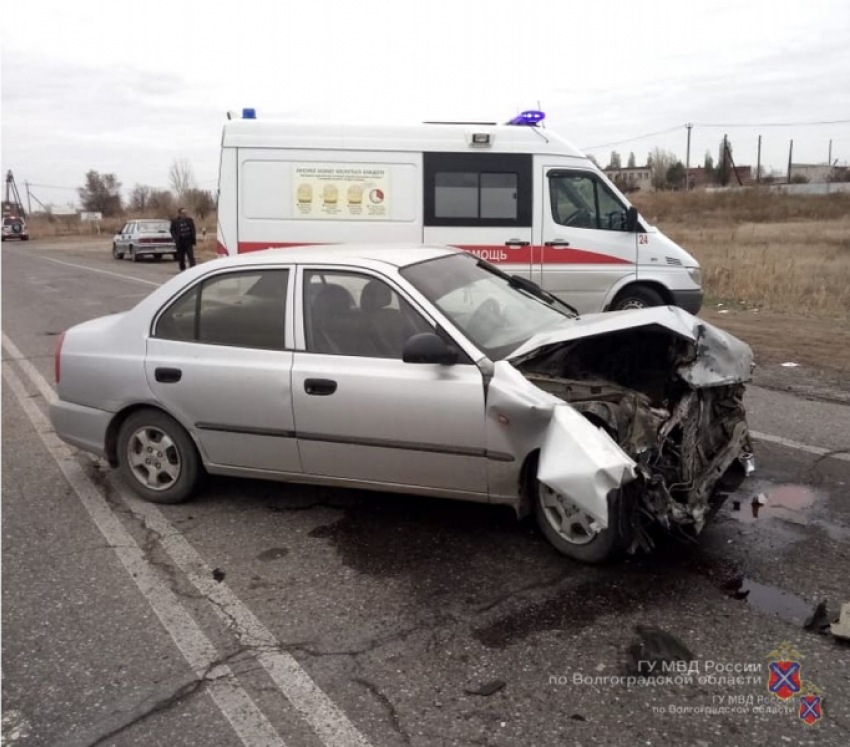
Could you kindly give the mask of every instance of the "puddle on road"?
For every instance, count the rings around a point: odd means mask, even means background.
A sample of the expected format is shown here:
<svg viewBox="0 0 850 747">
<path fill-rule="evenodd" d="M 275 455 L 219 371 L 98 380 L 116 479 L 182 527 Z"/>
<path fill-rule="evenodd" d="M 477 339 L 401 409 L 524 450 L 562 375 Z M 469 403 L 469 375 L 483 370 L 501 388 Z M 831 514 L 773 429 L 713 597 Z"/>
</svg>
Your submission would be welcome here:
<svg viewBox="0 0 850 747">
<path fill-rule="evenodd" d="M 763 584 L 742 576 L 734 579 L 723 586 L 724 590 L 731 598 L 744 601 L 758 611 L 776 616 L 785 621 L 802 627 L 813 614 L 815 607 L 811 604 L 791 593 L 770 585 Z"/>
<path fill-rule="evenodd" d="M 814 505 L 819 496 L 811 488 L 801 485 L 785 484 L 771 487 L 753 495 L 750 501 L 736 501 L 731 505 L 730 516 L 745 524 L 768 521 L 774 519 L 806 526 L 809 522 L 808 512 Z"/>
</svg>

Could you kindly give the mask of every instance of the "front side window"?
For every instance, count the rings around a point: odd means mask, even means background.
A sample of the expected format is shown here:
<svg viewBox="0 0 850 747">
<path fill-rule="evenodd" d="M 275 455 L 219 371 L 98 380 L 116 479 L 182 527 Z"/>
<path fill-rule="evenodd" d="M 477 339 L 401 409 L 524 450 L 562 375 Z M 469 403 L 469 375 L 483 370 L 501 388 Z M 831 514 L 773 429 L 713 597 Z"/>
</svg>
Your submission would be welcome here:
<svg viewBox="0 0 850 747">
<path fill-rule="evenodd" d="M 386 282 L 368 275 L 341 271 L 309 270 L 304 275 L 304 313 L 307 350 L 312 353 L 381 358 L 402 359 L 404 345 L 411 336 L 423 332 L 432 332 L 433 328 Z"/>
<path fill-rule="evenodd" d="M 537 297 L 485 262 L 467 254 L 456 254 L 416 264 L 401 270 L 401 274 L 432 303 L 485 354 L 495 361 L 503 358 L 537 333 L 561 324 L 569 317 L 560 306 Z"/>
<path fill-rule="evenodd" d="M 566 172 L 556 171 L 549 174 L 552 217 L 557 224 L 569 227 L 602 230 L 627 231 L 627 209 L 606 185 L 593 174 L 582 172 Z"/>
<path fill-rule="evenodd" d="M 285 316 L 288 281 L 288 270 L 261 270 L 251 272 L 229 273 L 208 278 L 174 301 L 159 318 L 155 333 L 157 338 L 239 347 L 278 350 L 285 350 Z"/>
</svg>

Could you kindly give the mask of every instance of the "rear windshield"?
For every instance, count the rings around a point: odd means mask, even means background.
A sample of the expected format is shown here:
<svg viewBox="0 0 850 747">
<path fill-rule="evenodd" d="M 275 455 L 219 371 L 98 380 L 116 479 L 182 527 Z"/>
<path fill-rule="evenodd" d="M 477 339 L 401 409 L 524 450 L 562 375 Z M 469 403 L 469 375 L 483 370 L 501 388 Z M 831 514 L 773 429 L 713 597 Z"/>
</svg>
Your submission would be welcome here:
<svg viewBox="0 0 850 747">
<path fill-rule="evenodd" d="M 162 232 L 168 232 L 170 228 L 170 224 L 166 221 L 152 221 L 148 222 L 139 222 L 138 225 L 139 232 L 143 233 Z"/>
<path fill-rule="evenodd" d="M 20 219 L 16 218 L 5 217 L 3 221 L 3 225 L 7 226 L 11 226 L 15 224 L 16 223 L 22 222 Z"/>
</svg>

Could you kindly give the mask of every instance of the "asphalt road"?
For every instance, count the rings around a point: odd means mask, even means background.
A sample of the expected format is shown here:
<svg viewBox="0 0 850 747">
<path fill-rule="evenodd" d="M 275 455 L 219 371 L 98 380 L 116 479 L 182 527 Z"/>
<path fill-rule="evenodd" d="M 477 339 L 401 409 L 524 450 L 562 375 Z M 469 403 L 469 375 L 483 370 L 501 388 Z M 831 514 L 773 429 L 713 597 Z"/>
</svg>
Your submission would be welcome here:
<svg viewBox="0 0 850 747">
<path fill-rule="evenodd" d="M 826 598 L 830 616 L 850 597 L 850 456 L 831 453 L 850 449 L 850 408 L 751 387 L 747 400 L 757 447 L 758 473 L 730 501 L 696 546 L 664 545 L 658 552 L 599 568 L 582 567 L 554 553 L 529 522 L 520 523 L 504 508 L 354 491 L 211 478 L 202 494 L 186 505 L 155 507 L 136 501 L 103 464 L 58 442 L 45 419 L 56 334 L 75 323 L 130 307 L 177 270 L 172 262 L 114 262 L 106 244 L 32 242 L 2 248 L 3 376 L 2 575 L 3 741 L 25 745 L 271 745 L 348 747 L 354 745 L 675 745 L 712 746 L 850 743 L 850 645 L 802 627 L 816 603 Z M 629 651 L 638 624 L 676 635 L 696 657 L 687 675 L 628 681 Z M 801 723 L 796 699 L 781 709 L 766 697 L 771 654 L 785 642 L 801 656 L 802 680 L 822 693 L 824 715 L 814 728 Z M 762 492 L 769 502 L 753 519 L 750 501 Z"/>
</svg>

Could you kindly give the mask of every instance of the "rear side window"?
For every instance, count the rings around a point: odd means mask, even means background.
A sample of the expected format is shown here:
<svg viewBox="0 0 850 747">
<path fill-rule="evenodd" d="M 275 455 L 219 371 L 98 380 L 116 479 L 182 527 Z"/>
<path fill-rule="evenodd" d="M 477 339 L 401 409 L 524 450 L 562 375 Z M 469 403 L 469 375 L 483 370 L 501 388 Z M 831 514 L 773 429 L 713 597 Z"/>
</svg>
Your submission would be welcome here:
<svg viewBox="0 0 850 747">
<path fill-rule="evenodd" d="M 158 338 L 237 347 L 277 350 L 285 350 L 285 318 L 289 270 L 263 270 L 251 272 L 230 273 L 209 278 L 185 293 L 173 302 L 159 318 L 154 335 Z"/>
<path fill-rule="evenodd" d="M 462 153 L 424 153 L 424 216 L 426 226 L 506 226 L 527 227 L 531 225 L 532 205 L 532 156 L 522 154 Z"/>
</svg>

